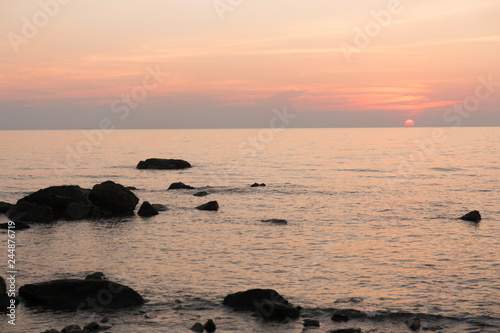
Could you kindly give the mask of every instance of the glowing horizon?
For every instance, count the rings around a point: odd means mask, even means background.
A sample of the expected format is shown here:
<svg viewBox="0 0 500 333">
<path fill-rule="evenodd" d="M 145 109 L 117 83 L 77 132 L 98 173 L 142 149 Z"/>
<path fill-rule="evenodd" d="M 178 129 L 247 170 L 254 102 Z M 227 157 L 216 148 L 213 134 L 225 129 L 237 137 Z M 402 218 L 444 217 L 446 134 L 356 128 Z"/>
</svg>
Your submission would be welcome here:
<svg viewBox="0 0 500 333">
<path fill-rule="evenodd" d="M 500 11 L 500 2 L 488 0 L 457 2 L 407 1 L 374 1 L 368 5 L 359 0 L 345 5 L 322 0 L 306 4 L 296 0 L 257 4 L 243 1 L 239 6 L 214 8 L 215 0 L 201 4 L 192 0 L 167 2 L 156 0 L 124 3 L 116 0 L 103 3 L 94 0 L 84 1 L 43 0 L 7 3 L 0 25 L 4 38 L 1 43 L 0 101 L 2 118 L 13 118 L 16 111 L 26 114 L 47 112 L 58 107 L 77 112 L 101 112 L 115 100 L 142 82 L 146 66 L 157 67 L 169 74 L 158 87 L 149 91 L 140 108 L 143 115 L 156 122 L 155 115 L 163 109 L 167 117 L 171 107 L 191 109 L 194 115 L 219 111 L 247 114 L 249 109 L 286 105 L 305 115 L 330 115 L 334 118 L 341 112 L 374 112 L 400 124 L 404 119 L 422 117 L 423 123 L 441 125 L 444 112 L 474 94 L 480 77 L 492 76 L 493 83 L 500 81 L 497 55 L 500 50 L 500 30 L 495 13 Z M 500 125 L 500 87 L 482 100 L 475 120 L 491 124 L 491 118 Z M 42 10 L 40 3 L 53 4 L 53 14 L 32 38 L 26 38 L 26 17 L 29 22 Z"/>
</svg>

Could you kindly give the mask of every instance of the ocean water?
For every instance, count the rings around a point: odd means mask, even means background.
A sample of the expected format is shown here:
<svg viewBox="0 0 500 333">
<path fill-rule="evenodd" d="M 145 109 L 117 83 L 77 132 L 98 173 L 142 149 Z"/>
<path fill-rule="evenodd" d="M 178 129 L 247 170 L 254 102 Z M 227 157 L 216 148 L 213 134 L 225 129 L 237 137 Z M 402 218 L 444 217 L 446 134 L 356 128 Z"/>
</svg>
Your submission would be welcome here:
<svg viewBox="0 0 500 333">
<path fill-rule="evenodd" d="M 15 326 L 8 325 L 6 316 L 0 322 L 0 332 L 40 332 L 50 328 L 60 329 L 70 324 L 83 324 L 108 316 L 112 332 L 189 332 L 194 323 L 214 319 L 218 332 L 303 332 L 302 318 L 311 318 L 321 321 L 319 332 L 343 328 L 361 328 L 365 332 L 409 332 L 404 320 L 416 315 L 421 318 L 423 328 L 430 332 L 500 332 L 500 163 L 500 128 L 383 128 L 377 129 L 286 129 L 279 132 L 263 129 L 209 130 L 118 130 L 99 136 L 95 132 L 69 131 L 0 131 L 0 201 L 14 202 L 31 192 L 53 185 L 73 184 L 89 188 L 108 179 L 135 188 L 139 199 L 167 205 L 169 210 L 147 220 L 136 216 L 108 220 L 66 221 L 32 226 L 29 230 L 17 231 L 17 286 L 67 277 L 82 277 L 96 271 L 102 271 L 111 279 L 134 288 L 147 300 L 145 306 L 108 313 L 45 311 L 19 304 Z M 294 304 L 304 307 L 301 319 L 285 323 L 267 323 L 247 313 L 238 313 L 221 306 L 226 294 L 251 288 L 273 288 Z M 136 170 L 138 161 L 151 157 L 180 158 L 192 162 L 193 168 L 185 170 Z M 347 323 L 333 323 L 330 318 L 334 309 L 358 309 L 366 314 Z M 166 191 L 170 184 L 177 180 L 212 193 L 206 197 L 194 197 L 195 190 Z M 7 235 L 0 230 L 0 244 L 2 273 L 7 270 Z M 457 220 L 459 216 L 476 209 L 482 213 L 483 220 L 478 224 Z M 222 208 L 217 212 L 197 211 L 194 206 L 216 199 Z M 289 225 L 269 225 L 261 219 L 282 218 L 288 220 Z M 253 182 L 266 183 L 266 187 L 250 188 Z M 0 215 L 0 224 L 9 220 Z"/>
</svg>

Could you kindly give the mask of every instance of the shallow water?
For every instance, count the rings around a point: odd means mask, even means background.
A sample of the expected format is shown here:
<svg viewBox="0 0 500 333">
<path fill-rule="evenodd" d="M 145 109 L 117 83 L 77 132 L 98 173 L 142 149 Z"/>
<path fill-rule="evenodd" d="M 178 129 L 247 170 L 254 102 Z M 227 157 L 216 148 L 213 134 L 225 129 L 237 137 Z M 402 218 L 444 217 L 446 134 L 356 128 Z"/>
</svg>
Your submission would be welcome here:
<svg viewBox="0 0 500 333">
<path fill-rule="evenodd" d="M 321 330 L 358 326 L 365 332 L 406 332 L 405 320 L 418 313 L 424 327 L 439 332 L 500 332 L 500 204 L 498 188 L 500 135 L 499 128 L 461 128 L 455 129 L 403 128 L 399 129 L 287 129 L 270 136 L 261 130 L 156 130 L 116 131 L 105 134 L 99 146 L 89 145 L 82 131 L 0 132 L 0 201 L 14 202 L 25 195 L 51 185 L 74 184 L 89 188 L 107 179 L 138 188 L 136 195 L 143 201 L 166 204 L 170 210 L 152 218 L 129 217 L 104 221 L 59 222 L 47 225 L 38 225 L 17 233 L 17 285 L 67 277 L 82 277 L 94 271 L 103 271 L 110 278 L 136 289 L 149 301 L 142 307 L 108 314 L 113 332 L 188 332 L 193 323 L 213 318 L 220 332 L 302 332 L 302 320 L 281 324 L 266 323 L 247 314 L 235 313 L 221 306 L 222 300 L 228 293 L 254 288 L 273 288 L 296 305 L 304 307 L 303 318 L 315 318 L 321 321 Z M 1 332 L 37 332 L 74 323 L 81 325 L 100 318 L 104 314 L 48 312 L 22 305 L 18 307 L 16 328 L 0 321 Z M 190 161 L 194 168 L 181 171 L 136 170 L 138 160 L 150 157 L 181 158 Z M 335 324 L 329 319 L 334 308 L 353 308 L 366 312 L 365 316 L 345 324 Z M 177 180 L 212 193 L 206 197 L 194 197 L 195 190 L 166 191 L 169 185 Z M 478 225 L 455 219 L 473 209 L 479 209 L 484 218 Z M 216 199 L 222 208 L 217 212 L 199 212 L 192 207 Z M 287 218 L 289 225 L 269 225 L 260 221 L 269 218 Z M 6 233 L 0 231 L 0 248 L 6 249 Z M 250 188 L 253 182 L 266 183 L 266 187 Z M 361 302 L 347 302 L 352 297 L 362 298 Z M 258 144 L 251 148 L 252 137 Z M 0 215 L 0 223 L 8 220 Z M 69 153 L 80 149 L 81 154 Z"/>
</svg>

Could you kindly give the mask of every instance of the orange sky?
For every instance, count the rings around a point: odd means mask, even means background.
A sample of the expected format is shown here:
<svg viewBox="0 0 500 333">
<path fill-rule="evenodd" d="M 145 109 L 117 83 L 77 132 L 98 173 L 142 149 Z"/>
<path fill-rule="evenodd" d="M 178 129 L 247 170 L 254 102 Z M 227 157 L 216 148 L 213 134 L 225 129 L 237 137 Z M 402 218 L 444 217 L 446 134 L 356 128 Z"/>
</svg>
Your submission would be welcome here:
<svg viewBox="0 0 500 333">
<path fill-rule="evenodd" d="M 398 120 L 408 117 L 428 119 L 430 125 L 443 125 L 441 116 L 446 109 L 473 94 L 481 76 L 493 75 L 494 81 L 500 81 L 498 58 L 500 51 L 500 4 L 499 0 L 407 1 L 300 1 L 296 0 L 244 1 L 233 7 L 225 0 L 149 0 L 145 1 L 41 0 L 41 1 L 6 1 L 0 14 L 0 30 L 4 37 L 0 42 L 0 111 L 5 129 L 22 121 L 15 115 L 49 114 L 58 108 L 70 113 L 106 112 L 114 100 L 140 84 L 147 72 L 144 68 L 157 66 L 169 74 L 158 87 L 150 91 L 138 108 L 143 116 L 157 123 L 157 112 L 169 113 L 172 106 L 189 108 L 193 114 L 218 114 L 222 110 L 237 113 L 251 112 L 252 108 L 288 105 L 304 115 L 330 114 L 333 120 L 341 112 L 378 112 Z M 479 106 L 477 119 L 487 122 L 500 120 L 500 87 Z M 26 21 L 42 23 L 33 37 L 26 34 Z M 370 45 L 360 45 L 358 31 L 372 28 L 371 36 L 361 39 Z M 386 20 L 384 26 L 374 22 L 375 12 Z M 346 58 L 345 44 L 358 49 Z M 228 127 L 246 127 L 238 123 L 227 123 Z"/>
</svg>

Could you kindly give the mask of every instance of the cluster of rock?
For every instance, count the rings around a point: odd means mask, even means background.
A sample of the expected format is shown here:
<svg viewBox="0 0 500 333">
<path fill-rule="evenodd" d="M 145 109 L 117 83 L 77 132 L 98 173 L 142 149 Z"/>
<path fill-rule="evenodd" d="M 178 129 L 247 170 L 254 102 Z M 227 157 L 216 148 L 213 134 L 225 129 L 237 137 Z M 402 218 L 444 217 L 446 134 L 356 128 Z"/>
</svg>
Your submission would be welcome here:
<svg viewBox="0 0 500 333">
<path fill-rule="evenodd" d="M 96 322 L 93 322 L 86 325 L 85 325 L 83 329 L 78 325 L 75 324 L 69 325 L 62 329 L 61 331 L 54 329 L 47 330 L 41 333 L 87 333 L 98 332 L 110 329 L 112 327 L 110 326 L 105 326 L 101 325 Z"/>
<path fill-rule="evenodd" d="M 75 185 L 54 186 L 37 191 L 19 200 L 16 204 L 11 206 L 5 213 L 9 219 L 18 222 L 51 222 L 58 219 L 75 220 L 79 220 L 89 218 L 112 217 L 132 214 L 139 200 L 130 190 L 121 185 L 111 181 L 107 181 L 96 185 L 91 189 L 85 189 Z"/>
<path fill-rule="evenodd" d="M 215 332 L 216 328 L 216 326 L 213 320 L 211 319 L 210 319 L 203 325 L 198 322 L 194 324 L 191 328 L 192 331 L 195 332 L 201 333 L 205 331 L 209 333 L 211 333 Z"/>
</svg>

